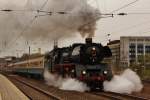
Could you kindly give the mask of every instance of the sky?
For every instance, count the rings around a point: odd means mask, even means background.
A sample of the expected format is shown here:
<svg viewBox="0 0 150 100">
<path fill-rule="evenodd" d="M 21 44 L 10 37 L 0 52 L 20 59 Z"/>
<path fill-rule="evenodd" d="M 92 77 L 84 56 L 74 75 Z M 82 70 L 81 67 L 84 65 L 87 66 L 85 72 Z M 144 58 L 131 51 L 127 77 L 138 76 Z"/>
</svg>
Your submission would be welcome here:
<svg viewBox="0 0 150 100">
<path fill-rule="evenodd" d="M 120 36 L 150 36 L 150 14 L 146 14 L 132 15 L 128 14 L 130 15 L 122 16 L 114 16 L 112 19 L 111 17 L 107 18 L 102 18 L 97 21 L 97 24 L 95 34 L 93 38 L 93 41 L 101 43 L 105 46 L 108 41 L 108 39 L 115 40 L 120 38 Z M 42 52 L 49 51 L 52 49 L 53 45 L 52 41 L 46 40 L 45 41 L 38 39 L 34 41 L 32 39 L 28 40 L 21 38 L 19 38 L 13 45 L 11 48 L 5 47 L 4 43 L 6 42 L 2 41 L 1 42 L 0 56 L 13 55 L 20 55 L 23 53 L 28 52 L 28 48 L 30 44 L 31 48 L 31 52 L 37 52 L 38 48 L 42 48 Z M 4 13 L 0 14 L 0 20 L 6 21 L 6 22 L 5 26 L 1 21 L 0 25 L 0 29 L 3 30 L 8 30 L 3 32 L 6 32 L 6 34 L 10 34 L 9 37 L 15 38 L 18 36 L 16 35 L 12 35 L 14 34 L 9 32 L 11 31 L 16 32 L 20 32 L 21 29 L 25 27 L 25 24 L 32 20 L 31 13 L 30 16 L 22 16 L 20 13 L 16 15 L 18 17 L 14 17 L 10 18 L 11 15 L 3 14 Z M 94 7 L 100 10 L 101 13 L 104 14 L 109 13 L 131 2 L 136 1 L 134 0 L 88 0 L 89 4 Z M 150 13 L 150 8 L 149 3 L 150 5 L 150 0 L 139 0 L 139 1 L 127 7 L 116 12 L 113 12 L 116 14 L 121 12 L 130 13 Z M 20 9 L 24 9 L 24 7 L 27 2 L 27 0 L 0 0 L 0 8 L 7 8 Z M 75 42 L 84 42 L 84 38 L 82 38 L 80 34 L 75 34 L 77 35 L 66 38 L 62 38 L 58 40 L 59 46 L 61 47 L 70 45 Z M 7 26 L 11 24 L 16 19 L 21 22 L 21 20 L 25 20 L 24 23 L 18 26 L 18 24 L 16 25 L 19 29 L 14 31 L 13 29 L 7 29 Z M 35 2 L 40 2 L 37 4 L 40 4 L 44 2 L 43 0 L 33 0 L 33 4 Z M 3 35 L 0 36 L 8 41 L 9 41 L 8 36 Z M 39 6 L 41 5 L 33 5 L 37 8 L 41 7 Z M 108 37 L 107 33 L 111 35 Z M 26 21 L 26 18 L 30 20 Z M 16 8 L 15 4 L 16 5 L 18 6 Z M 32 31 L 32 26 L 31 29 Z"/>
</svg>

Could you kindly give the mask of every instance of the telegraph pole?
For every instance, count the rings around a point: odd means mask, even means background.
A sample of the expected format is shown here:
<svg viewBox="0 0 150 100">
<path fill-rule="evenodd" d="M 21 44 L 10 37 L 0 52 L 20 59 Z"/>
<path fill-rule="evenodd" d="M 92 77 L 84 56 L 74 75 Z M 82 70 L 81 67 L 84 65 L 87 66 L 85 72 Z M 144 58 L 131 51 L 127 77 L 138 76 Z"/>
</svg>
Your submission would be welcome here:
<svg viewBox="0 0 150 100">
<path fill-rule="evenodd" d="M 29 45 L 29 57 L 31 53 L 31 47 Z"/>
<path fill-rule="evenodd" d="M 31 48 L 28 41 L 27 40 L 28 51 L 28 55 L 27 62 L 28 60 L 27 68 L 29 68 L 30 64 L 30 60 Z M 27 72 L 29 71 L 28 69 Z"/>
</svg>

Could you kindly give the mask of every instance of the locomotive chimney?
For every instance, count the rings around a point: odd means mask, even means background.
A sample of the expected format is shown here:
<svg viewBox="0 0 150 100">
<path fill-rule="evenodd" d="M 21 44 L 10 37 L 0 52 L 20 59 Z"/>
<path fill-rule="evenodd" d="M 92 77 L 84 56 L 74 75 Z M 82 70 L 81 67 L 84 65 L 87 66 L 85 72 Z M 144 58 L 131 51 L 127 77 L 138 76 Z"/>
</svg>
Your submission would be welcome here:
<svg viewBox="0 0 150 100">
<path fill-rule="evenodd" d="M 92 44 L 92 38 L 86 38 L 85 42 L 87 43 L 85 44 Z"/>
<path fill-rule="evenodd" d="M 58 40 L 54 40 L 54 49 L 58 48 Z"/>
</svg>

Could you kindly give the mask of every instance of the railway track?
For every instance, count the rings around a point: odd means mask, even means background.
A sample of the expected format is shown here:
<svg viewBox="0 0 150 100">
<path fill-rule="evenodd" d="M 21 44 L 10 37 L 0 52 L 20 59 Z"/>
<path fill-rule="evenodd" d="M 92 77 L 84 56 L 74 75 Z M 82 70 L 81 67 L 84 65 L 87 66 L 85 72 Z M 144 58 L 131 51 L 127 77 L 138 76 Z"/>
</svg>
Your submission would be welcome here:
<svg viewBox="0 0 150 100">
<path fill-rule="evenodd" d="M 92 94 L 105 97 L 111 100 L 150 100 L 147 98 L 141 97 L 128 94 L 123 94 L 111 92 L 94 92 L 96 93 L 92 93 Z"/>
<path fill-rule="evenodd" d="M 107 100 L 107 98 L 98 96 L 84 92 L 82 93 L 83 92 L 71 91 L 61 90 L 52 86 L 50 86 L 46 85 L 43 81 L 35 80 L 28 78 L 22 77 L 15 75 L 5 75 L 11 81 L 27 96 L 32 100 Z M 42 90 L 42 94 L 41 92 Z M 43 92 L 44 90 L 44 94 Z"/>
<path fill-rule="evenodd" d="M 142 80 L 143 83 L 147 83 L 150 84 L 150 80 Z"/>
<path fill-rule="evenodd" d="M 12 76 L 8 76 L 8 77 L 21 91 L 31 100 L 64 100 L 61 98 L 56 96 L 51 93 L 41 89 L 41 88 L 38 87 L 32 84 L 22 80 L 17 77 L 17 78 Z"/>
<path fill-rule="evenodd" d="M 150 100 L 146 98 L 133 95 L 123 94 L 116 93 L 110 92 L 95 92 L 83 93 L 71 91 L 62 91 L 58 89 L 49 88 L 42 85 L 42 84 L 44 84 L 43 82 L 39 83 L 35 81 L 36 82 L 28 81 L 31 79 L 27 79 L 13 75 L 7 75 L 8 78 L 30 99 L 33 100 Z M 46 91 L 49 90 L 51 91 Z M 41 85 L 39 85 L 40 83 Z"/>
</svg>

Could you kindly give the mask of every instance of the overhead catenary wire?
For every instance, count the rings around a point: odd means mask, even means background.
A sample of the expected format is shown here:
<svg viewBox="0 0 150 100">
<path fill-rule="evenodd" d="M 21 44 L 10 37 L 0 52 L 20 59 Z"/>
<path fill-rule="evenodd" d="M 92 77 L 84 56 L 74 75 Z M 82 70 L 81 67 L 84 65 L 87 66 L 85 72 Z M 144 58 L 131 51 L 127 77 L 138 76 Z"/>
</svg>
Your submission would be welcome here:
<svg viewBox="0 0 150 100">
<path fill-rule="evenodd" d="M 63 14 L 67 14 L 67 12 L 57 12 L 45 11 L 43 10 L 42 12 L 42 10 L 46 5 L 48 1 L 49 0 L 46 0 L 43 5 L 42 5 L 40 9 L 36 10 L 19 10 L 5 9 L 1 9 L 0 11 L 7 12 L 14 12 L 12 11 L 16 12 L 14 11 L 18 12 L 17 11 L 23 12 L 27 11 L 32 12 L 39 12 L 37 13 L 41 12 L 48 13 L 44 15 L 51 15 L 53 13 Z M 111 14 L 114 15 L 116 14 L 112 14 L 115 12 L 125 8 L 129 6 L 130 6 L 140 0 L 136 0 L 134 1 L 129 3 L 124 5 L 124 6 L 121 7 L 117 9 L 112 11 L 109 13 L 107 14 Z M 96 19 L 98 20 L 100 16 L 97 18 Z M 98 2 L 97 0 L 96 2 Z M 103 13 L 102 15 L 104 15 Z M 118 13 L 117 15 L 119 15 Z M 99 5 L 98 4 L 98 6 L 99 6 Z"/>
<path fill-rule="evenodd" d="M 49 0 L 46 0 L 40 8 L 39 10 L 41 10 L 45 7 Z"/>
<path fill-rule="evenodd" d="M 8 49 L 12 46 L 13 46 L 14 43 L 23 35 L 25 31 L 29 29 L 32 25 L 36 18 L 35 16 L 29 23 L 29 24 L 26 25 L 24 29 L 23 27 L 23 29 L 20 33 L 16 38 L 9 42 L 4 50 Z"/>
<path fill-rule="evenodd" d="M 129 30 L 139 27 L 149 24 L 150 24 L 150 20 L 145 20 L 147 21 L 144 21 L 140 23 L 135 24 L 124 28 L 122 28 L 118 30 L 111 32 L 107 32 L 110 34 L 115 34 L 116 35 L 117 34 L 122 34 L 120 32 Z M 150 33 L 150 30 L 146 31 L 143 31 L 131 32 L 128 34 L 135 34 L 144 33 L 142 34 L 146 33 Z M 149 27 L 148 29 L 150 29 Z M 144 28 L 143 30 L 145 30 Z M 120 33 L 118 33 L 118 32 L 119 32 Z M 105 36 L 105 35 L 104 34 L 104 36 Z"/>
<path fill-rule="evenodd" d="M 150 23 L 150 20 L 146 20 L 146 21 L 136 24 L 132 25 L 128 27 L 122 28 L 116 31 L 110 32 L 112 34 L 120 34 L 120 32 L 130 30 L 135 28 L 140 27 L 144 25 L 146 25 Z"/>
<path fill-rule="evenodd" d="M 113 13 L 123 9 L 128 7 L 134 4 L 140 0 L 134 0 L 134 1 L 124 5 L 108 13 Z"/>
<path fill-rule="evenodd" d="M 136 0 L 131 2 L 127 4 L 126 4 L 121 7 L 119 7 L 119 8 L 112 11 L 106 14 L 101 14 L 93 20 L 92 20 L 87 23 L 81 26 L 84 26 L 92 23 L 100 19 L 101 18 L 114 17 L 114 15 L 123 16 L 128 14 L 124 13 L 112 14 L 115 12 L 128 7 L 139 1 L 140 0 Z M 104 15 L 106 16 L 101 16 Z"/>
<path fill-rule="evenodd" d="M 35 16 L 34 21 L 38 16 L 42 16 L 51 15 L 53 13 L 64 14 L 68 14 L 68 12 L 54 12 L 41 10 L 43 9 L 46 4 L 47 4 L 48 0 L 45 0 L 47 1 L 43 4 L 42 8 L 41 6 L 42 9 L 35 10 L 16 10 L 6 9 L 0 10 L 0 11 L 7 12 L 17 12 L 18 11 L 22 12 L 27 11 L 31 11 L 38 12 L 38 14 Z M 97 20 L 100 18 L 114 17 L 112 16 L 116 15 L 127 15 L 132 14 L 130 15 L 137 14 L 137 13 L 123 13 L 113 14 L 109 13 L 111 14 L 102 14 L 99 16 L 97 18 L 96 17 L 94 21 Z M 130 6 L 136 2 L 140 0 L 134 0 L 136 1 L 132 2 L 129 4 L 124 5 L 124 6 L 117 9 L 116 10 L 115 12 L 127 7 Z M 31 27 L 30 25 L 28 26 L 27 24 L 27 28 L 25 28 L 24 27 L 23 32 L 20 32 L 23 34 L 25 34 L 23 33 Z M 89 24 L 93 22 L 93 21 L 89 21 L 87 24 Z M 40 13 L 42 13 L 40 12 L 45 13 L 43 15 L 39 14 Z M 20 37 L 20 35 L 16 38 L 20 38 L 22 35 Z M 140 16 L 140 14 L 144 14 L 142 13 L 138 13 Z M 102 15 L 105 15 L 103 16 L 105 17 L 101 16 Z M 35 21 L 31 22 L 33 21 L 30 22 L 32 23 Z M 16 41 L 19 39 L 15 40 L 17 39 L 14 40 Z M 11 43 L 13 43 L 12 41 Z"/>
<path fill-rule="evenodd" d="M 41 13 L 47 13 L 44 15 L 51 15 L 53 13 L 64 14 L 68 13 L 64 11 L 65 12 L 61 11 L 56 12 L 48 11 L 44 10 L 46 11 L 42 10 L 44 7 L 45 7 L 49 0 L 46 0 L 39 9 L 35 10 L 24 10 L 10 9 L 0 9 L 0 12 L 9 12 L 7 13 L 12 12 L 37 12 L 38 14 Z"/>
<path fill-rule="evenodd" d="M 98 0 L 95 1 L 98 9 L 100 9 L 99 3 Z"/>
<path fill-rule="evenodd" d="M 150 12 L 128 12 L 130 13 L 125 13 L 123 14 L 130 15 L 149 15 L 150 13 Z"/>
<path fill-rule="evenodd" d="M 56 12 L 48 11 L 40 9 L 36 10 L 20 10 L 6 9 L 0 9 L 0 12 L 7 12 L 5 13 L 14 12 L 23 12 L 21 13 L 28 12 L 37 12 L 38 14 L 41 13 L 45 13 L 45 15 L 51 15 L 56 13 L 59 14 L 68 14 L 68 13 L 64 11 L 60 11 Z"/>
</svg>

